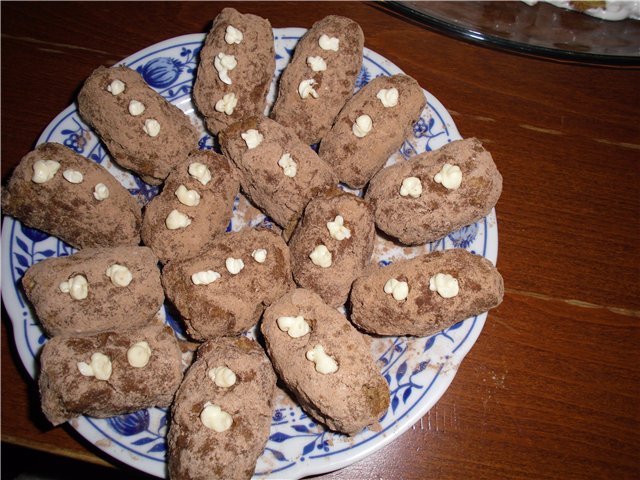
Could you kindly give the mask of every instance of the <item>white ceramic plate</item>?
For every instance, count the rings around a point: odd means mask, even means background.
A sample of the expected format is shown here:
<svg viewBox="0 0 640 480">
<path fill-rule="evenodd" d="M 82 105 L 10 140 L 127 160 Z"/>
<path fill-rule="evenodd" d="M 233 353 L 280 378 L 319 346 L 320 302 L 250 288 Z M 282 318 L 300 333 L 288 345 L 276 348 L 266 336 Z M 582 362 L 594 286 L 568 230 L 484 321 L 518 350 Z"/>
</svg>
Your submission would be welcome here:
<svg viewBox="0 0 640 480">
<path fill-rule="evenodd" d="M 296 478 L 336 470 L 359 460 L 390 442 L 420 419 L 440 398 L 452 380 L 460 363 L 479 335 L 486 318 L 484 314 L 463 321 L 433 336 L 425 338 L 386 338 L 373 340 L 372 352 L 390 387 L 391 403 L 388 411 L 376 427 L 365 430 L 351 438 L 327 431 L 311 419 L 282 392 L 277 397 L 269 440 L 256 468 L 256 478 Z M 2 261 L 2 296 L 12 322 L 16 346 L 26 370 L 35 378 L 37 371 L 37 356 L 46 339 L 19 285 L 21 277 L 29 266 L 45 258 L 71 254 L 75 250 L 57 239 L 6 217 L 3 224 Z M 69 422 L 82 436 L 112 457 L 139 470 L 161 477 L 166 477 L 166 410 L 153 408 L 108 419 L 81 417 Z M 191 87 L 204 34 L 191 34 L 160 42 L 129 57 L 121 63 L 139 71 L 150 85 L 192 117 L 201 130 L 200 148 L 214 148 L 214 139 L 206 133 L 191 103 Z M 151 187 L 113 164 L 96 136 L 79 117 L 74 104 L 56 116 L 37 142 L 58 142 L 105 166 L 143 203 L 157 193 L 157 188 Z M 373 259 L 382 265 L 437 249 L 461 247 L 489 258 L 495 265 L 498 243 L 495 210 L 489 216 L 438 241 L 421 247 L 403 248 L 378 237 Z M 425 91 L 428 103 L 412 135 L 388 161 L 394 163 L 424 151 L 436 149 L 460 136 L 448 112 L 433 95 Z M 275 97 L 275 81 L 289 60 L 296 43 L 305 30 L 298 28 L 274 29 L 276 53 L 276 72 L 270 94 L 270 105 Z M 363 64 L 356 89 L 378 76 L 401 73 L 400 69 L 388 60 L 365 47 Z M 228 229 L 236 231 L 245 226 L 263 225 L 271 227 L 272 223 L 239 196 Z M 180 333 L 182 326 L 163 308 L 158 315 Z"/>
</svg>

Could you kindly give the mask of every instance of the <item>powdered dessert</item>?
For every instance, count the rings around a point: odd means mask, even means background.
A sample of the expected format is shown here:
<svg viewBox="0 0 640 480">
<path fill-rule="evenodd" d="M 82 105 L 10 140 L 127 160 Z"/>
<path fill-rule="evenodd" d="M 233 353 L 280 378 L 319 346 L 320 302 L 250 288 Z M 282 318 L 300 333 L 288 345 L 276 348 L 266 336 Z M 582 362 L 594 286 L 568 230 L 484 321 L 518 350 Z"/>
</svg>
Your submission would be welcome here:
<svg viewBox="0 0 640 480">
<path fill-rule="evenodd" d="M 296 136 L 293 129 L 285 127 L 266 117 L 252 117 L 233 125 L 220 133 L 220 143 L 223 151 L 232 161 L 239 171 L 242 190 L 260 209 L 286 230 L 290 231 L 297 221 L 307 203 L 321 192 L 335 185 L 337 180 L 330 167 L 318 157 L 316 153 Z"/>
<path fill-rule="evenodd" d="M 265 307 L 294 286 L 290 269 L 289 249 L 280 236 L 269 230 L 249 230 L 218 235 L 195 256 L 189 259 L 169 262 L 163 269 L 162 282 L 167 296 L 177 308 L 186 325 L 187 331 L 191 338 L 200 341 L 221 336 L 237 335 L 248 330 L 257 322 Z"/>
<path fill-rule="evenodd" d="M 296 283 L 319 294 L 328 305 L 336 307 L 345 303 L 353 282 L 368 264 L 374 247 L 375 231 L 372 208 L 368 203 L 352 194 L 335 189 L 319 196 L 309 202 L 289 244 L 291 253 L 292 270 Z"/>
<path fill-rule="evenodd" d="M 56 336 L 46 342 L 42 350 L 39 383 L 43 412 L 54 426 L 73 418 L 82 415 L 104 418 L 152 407 L 168 407 L 182 379 L 181 353 L 171 328 L 161 325 L 151 325 L 143 328 L 101 333 L 91 336 Z"/>
<path fill-rule="evenodd" d="M 377 421 L 387 409 L 389 404 L 389 393 L 388 386 L 374 362 L 364 337 L 335 309 L 325 304 L 317 294 L 305 289 L 297 289 L 286 294 L 271 305 L 265 312 L 261 326 L 270 358 L 278 375 L 293 393 L 304 410 L 331 429 L 348 434 L 354 434 Z"/>
<path fill-rule="evenodd" d="M 198 349 L 196 362 L 189 368 L 177 393 L 172 409 L 172 418 L 168 435 L 168 460 L 169 474 L 172 479 L 250 479 L 269 436 L 273 406 L 272 401 L 277 378 L 261 346 L 245 337 L 229 337 L 208 341 Z"/>
<path fill-rule="evenodd" d="M 408 260 L 395 262 L 387 267 L 372 267 L 354 282 L 350 298 L 351 306 L 351 321 L 368 332 L 383 335 L 401 336 L 406 335 L 425 336 L 433 334 L 469 317 L 485 312 L 499 305 L 502 301 L 504 290 L 502 277 L 490 261 L 463 249 L 452 249 L 443 251 L 437 251 Z"/>
<path fill-rule="evenodd" d="M 69 256 L 45 259 L 29 267 L 21 281 L 27 296 L 34 307 L 41 325 L 48 335 L 65 335 L 88 334 L 109 330 L 119 330 L 147 325 L 154 321 L 154 317 L 162 305 L 164 298 L 156 256 L 148 247 L 119 247 L 115 248 L 88 248 Z"/>
<path fill-rule="evenodd" d="M 2 210 L 28 226 L 42 230 L 57 237 L 76 248 L 136 245 L 140 242 L 141 209 L 131 194 L 103 167 L 60 144 L 45 142 L 22 158 L 2 192 Z"/>
<path fill-rule="evenodd" d="M 239 190 L 239 183 L 235 174 L 227 159 L 223 156 L 209 150 L 195 150 L 189 154 L 188 158 L 172 170 L 165 182 L 162 192 L 145 207 L 141 234 L 143 242 L 152 248 L 161 261 L 165 263 L 170 260 L 192 257 L 214 236 L 225 231 L 231 218 L 234 200 Z"/>
<path fill-rule="evenodd" d="M 281 80 L 271 119 L 264 116 L 266 97 L 275 67 L 273 33 L 268 20 L 227 7 L 217 16 L 201 50 L 195 49 L 198 70 L 191 96 L 209 131 L 216 133 L 224 154 L 198 150 L 198 133 L 188 117 L 151 88 L 138 73 L 124 66 L 95 69 L 78 95 L 79 112 L 103 142 L 115 161 L 163 190 L 141 211 L 131 195 L 103 168 L 59 145 L 44 145 L 24 158 L 1 198 L 4 211 L 83 250 L 73 255 L 42 261 L 26 271 L 22 282 L 46 333 L 51 336 L 42 350 L 39 383 L 43 411 L 55 426 L 79 415 L 109 417 L 155 406 L 172 408 L 167 439 L 168 472 L 172 479 L 251 478 L 271 432 L 276 372 L 305 412 L 331 430 L 352 436 L 379 421 L 390 405 L 390 389 L 371 353 L 367 333 L 382 335 L 429 335 L 499 304 L 503 296 L 503 279 L 489 261 L 461 250 L 434 253 L 383 268 L 368 267 L 374 247 L 375 227 L 409 245 L 422 244 L 484 217 L 498 200 L 502 180 L 489 154 L 476 139 L 460 141 L 381 171 L 382 166 L 410 133 L 427 100 L 416 81 L 405 75 L 374 78 L 354 96 L 354 87 L 362 66 L 364 38 L 361 28 L 351 19 L 331 15 L 314 24 L 299 42 Z M 225 233 L 240 186 L 247 198 L 282 228 Z M 177 341 L 172 330 L 155 321 L 165 297 L 174 305 L 190 339 Z M 261 332 L 269 358 L 261 345 L 242 336 L 262 318 Z M 335 188 L 339 181 L 357 189 L 369 186 L 365 200 Z M 350 320 L 335 310 L 349 299 Z M 274 442 L 289 437 L 275 424 Z M 404 375 L 403 367 L 390 365 L 389 375 Z M 284 423 L 301 433 L 307 426 Z M 319 155 L 308 145 L 319 142 Z"/>
<path fill-rule="evenodd" d="M 471 138 L 452 142 L 432 152 L 426 152 L 382 170 L 371 181 L 365 198 L 374 205 L 376 224 L 381 230 L 408 245 L 423 244 L 440 238 L 450 232 L 472 223 L 486 216 L 496 204 L 502 191 L 502 178 L 489 152 L 485 150 L 479 140 Z"/>
<path fill-rule="evenodd" d="M 334 168 L 340 180 L 353 188 L 362 188 L 385 163 L 390 155 L 397 150 L 411 133 L 413 124 L 419 119 L 426 102 L 426 98 L 422 89 L 414 79 L 406 75 L 381 76 L 374 79 L 366 85 L 351 98 L 340 112 L 331 129 L 324 137 L 320 145 L 319 156 Z"/>
<path fill-rule="evenodd" d="M 141 75 L 125 66 L 117 66 L 109 68 L 98 67 L 85 82 L 78 95 L 78 110 L 83 119 L 95 130 L 114 159 L 118 164 L 140 175 L 145 182 L 154 185 L 160 184 L 167 176 L 172 168 L 183 161 L 191 150 L 197 147 L 198 135 L 189 118 L 177 107 L 171 104 L 158 93 L 146 84 Z"/>
<path fill-rule="evenodd" d="M 275 68 L 275 56 L 273 34 L 270 22 L 258 16 L 250 14 L 242 14 L 232 8 L 224 8 L 216 18 L 200 53 L 200 59 L 193 91 L 193 99 L 199 111 L 204 115 L 207 128 L 214 134 L 247 116 L 263 115 L 266 105 L 266 98 Z"/>
<path fill-rule="evenodd" d="M 333 123 L 336 116 L 353 92 L 356 80 L 361 68 L 364 42 L 364 35 L 359 25 L 351 19 L 332 15 L 324 18 L 313 25 L 298 42 L 292 59 L 283 72 L 279 84 L 278 95 L 272 111 L 272 117 L 281 124 L 293 128 L 298 137 L 307 144 L 314 144 L 322 139 Z"/>
</svg>

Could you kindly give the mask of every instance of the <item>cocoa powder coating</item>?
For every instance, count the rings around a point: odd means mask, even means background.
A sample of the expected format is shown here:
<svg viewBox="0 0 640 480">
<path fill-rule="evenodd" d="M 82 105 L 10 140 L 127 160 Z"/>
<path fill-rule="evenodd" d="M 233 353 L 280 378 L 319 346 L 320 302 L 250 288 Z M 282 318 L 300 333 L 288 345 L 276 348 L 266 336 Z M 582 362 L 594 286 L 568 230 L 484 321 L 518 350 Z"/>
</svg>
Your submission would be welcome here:
<svg viewBox="0 0 640 480">
<path fill-rule="evenodd" d="M 293 129 L 298 137 L 307 144 L 313 144 L 319 142 L 331 127 L 338 113 L 353 93 L 355 82 L 362 66 L 362 56 L 364 45 L 364 35 L 359 25 L 351 19 L 339 16 L 330 15 L 315 23 L 298 42 L 292 59 L 283 72 L 279 82 L 278 94 L 271 116 L 279 123 Z M 315 83 L 314 88 L 318 94 L 318 98 L 301 98 L 298 91 L 300 82 L 312 78 Z M 338 52 L 322 49 L 319 45 L 319 40 L 322 34 L 340 39 Z M 320 56 L 325 60 L 327 67 L 326 71 L 315 72 L 307 65 L 308 56 Z"/>
<path fill-rule="evenodd" d="M 472 138 L 454 141 L 434 151 L 422 153 L 408 160 L 383 169 L 371 180 L 365 197 L 374 205 L 376 226 L 402 243 L 409 245 L 417 245 L 436 240 L 453 231 L 470 224 L 488 215 L 499 199 L 502 189 L 502 178 L 491 156 L 478 139 Z M 462 182 L 459 188 L 451 191 L 433 179 L 445 163 L 458 166 L 462 172 Z M 417 198 L 399 195 L 403 180 L 408 177 L 418 177 L 422 185 L 422 194 Z"/>
<path fill-rule="evenodd" d="M 269 435 L 273 410 L 272 403 L 276 385 L 276 378 L 271 365 L 260 345 L 244 337 L 227 337 L 208 341 L 199 347 L 196 360 L 187 372 L 178 392 L 171 410 L 171 421 L 168 436 L 168 466 L 171 479 L 248 479 L 252 477 L 257 459 L 261 455 Z M 232 417 L 232 425 L 227 431 L 217 432 L 204 426 L 199 416 L 207 402 L 217 405 Z M 211 380 L 208 374 L 209 370 L 220 366 L 229 368 L 236 374 L 236 383 L 230 387 L 220 387 Z"/>
<path fill-rule="evenodd" d="M 43 231 L 59 238 L 75 248 L 100 247 L 138 245 L 140 241 L 141 210 L 134 197 L 103 167 L 60 144 L 54 143 L 46 143 L 40 145 L 22 158 L 2 192 L 2 209 L 4 214 L 10 215 L 26 225 Z M 52 160 L 60 163 L 60 168 L 50 181 L 43 183 L 33 183 L 34 165 L 38 160 Z M 70 169 L 80 172 L 84 177 L 81 183 L 71 183 L 64 178 L 63 172 Z M 100 182 L 108 188 L 109 197 L 99 202 L 94 196 L 94 189 Z"/>
<path fill-rule="evenodd" d="M 157 266 L 157 258 L 148 247 L 119 247 L 115 248 L 92 248 L 82 250 L 72 255 L 45 259 L 31 266 L 22 278 L 22 284 L 28 298 L 34 307 L 41 326 L 49 336 L 64 334 L 68 335 L 89 334 L 110 330 L 118 330 L 144 326 L 151 323 L 164 302 L 164 294 L 160 280 L 160 272 Z M 85 299 L 77 300 L 60 290 L 61 283 L 76 275 L 83 275 L 88 281 L 88 294 Z M 125 287 L 115 285 L 106 273 L 107 269 L 114 264 L 125 266 L 131 273 L 132 281 Z"/>
<path fill-rule="evenodd" d="M 269 356 L 278 375 L 292 392 L 304 410 L 320 422 L 337 431 L 351 435 L 376 422 L 389 407 L 389 389 L 373 359 L 363 334 L 356 330 L 343 315 L 323 302 L 317 294 L 305 289 L 296 289 L 283 296 L 266 310 L 261 325 Z M 337 361 L 339 370 L 329 374 L 323 374 L 316 371 L 314 363 L 306 358 L 306 353 L 318 344 L 323 346 L 325 352 Z M 292 338 L 278 327 L 277 319 L 282 316 L 302 316 L 311 326 L 311 332 L 299 338 Z"/>
<path fill-rule="evenodd" d="M 82 415 L 104 418 L 152 407 L 168 407 L 182 379 L 181 352 L 171 328 L 163 325 L 151 325 L 139 329 L 105 332 L 89 336 L 56 336 L 45 343 L 40 358 L 39 387 L 43 411 L 53 425 L 58 425 L 72 418 Z M 113 372 L 107 381 L 81 374 L 77 364 L 81 362 L 90 363 L 92 354 L 99 352 L 110 358 Z M 141 368 L 132 367 L 127 360 L 127 352 L 133 344 L 146 340 L 151 350 L 151 356 L 147 365 Z"/>
<path fill-rule="evenodd" d="M 316 292 L 330 306 L 337 307 L 344 304 L 347 299 L 352 283 L 369 263 L 373 250 L 375 239 L 375 230 L 372 208 L 368 203 L 352 194 L 335 189 L 315 198 L 307 205 L 304 214 L 293 235 L 290 242 L 292 269 L 295 281 L 300 286 Z M 314 264 L 308 255 L 319 245 L 325 245 L 332 256 L 332 265 L 326 269 Z M 326 223 L 334 221 L 338 215 L 343 217 L 344 225 L 350 232 L 350 237 L 339 240 L 331 236 Z"/>
<path fill-rule="evenodd" d="M 351 321 L 364 330 L 373 334 L 398 336 L 410 335 L 419 336 L 428 336 L 449 327 L 457 322 L 489 310 L 499 305 L 502 301 L 504 293 L 503 278 L 490 261 L 463 249 L 451 249 L 442 251 L 436 251 L 408 260 L 395 262 L 385 267 L 372 266 L 359 278 L 354 282 L 350 298 L 351 310 Z M 450 298 L 444 298 L 436 292 L 430 290 L 430 278 L 438 273 L 449 274 L 458 280 L 459 292 L 457 296 Z M 384 286 L 391 277 L 408 283 L 409 290 L 408 297 L 400 302 L 384 291 Z"/>
<path fill-rule="evenodd" d="M 390 155 L 397 151 L 405 139 L 411 135 L 413 124 L 418 120 L 427 100 L 422 89 L 414 78 L 400 74 L 391 76 L 381 76 L 374 79 L 357 92 L 346 104 L 337 117 L 331 129 L 324 137 L 320 145 L 319 156 L 334 168 L 340 181 L 353 188 L 362 188 L 387 161 Z M 361 138 L 353 134 L 353 126 L 360 115 L 368 115 L 372 121 L 372 129 L 367 135 Z M 381 89 L 397 89 L 399 94 L 397 106 L 385 107 L 376 96 Z"/>
<path fill-rule="evenodd" d="M 147 84 L 139 73 L 124 66 L 117 66 L 109 68 L 100 66 L 88 77 L 78 95 L 78 113 L 97 133 L 116 163 L 138 174 L 146 182 L 153 185 L 160 185 L 172 168 L 183 161 L 191 150 L 198 147 L 198 134 L 189 117 L 154 90 Z M 155 138 L 144 132 L 145 121 L 155 119 L 160 125 L 160 132 Z M 142 114 L 136 116 L 129 114 L 129 105 L 132 100 L 140 101 L 146 108 Z M 121 80 L 125 85 L 125 91 L 115 96 L 106 89 L 115 80 Z"/>
<path fill-rule="evenodd" d="M 151 247 L 163 264 L 171 260 L 188 258 L 197 254 L 205 244 L 218 234 L 223 233 L 227 227 L 231 218 L 234 200 L 239 191 L 239 183 L 234 171 L 225 157 L 208 150 L 196 150 L 191 152 L 185 161 L 175 167 L 166 179 L 162 192 L 151 200 L 144 210 L 143 223 L 141 232 L 143 243 Z M 188 216 L 191 222 L 187 227 L 171 230 L 166 225 L 166 219 L 174 209 Z M 189 165 L 195 161 L 206 166 L 211 173 L 211 180 L 205 185 L 189 174 Z M 201 196 L 198 205 L 190 206 L 182 204 L 176 194 L 177 189 L 182 185 L 189 190 L 194 190 Z"/>
<path fill-rule="evenodd" d="M 275 68 L 275 56 L 273 32 L 269 21 L 256 15 L 240 13 L 232 8 L 224 8 L 216 18 L 200 52 L 200 59 L 193 91 L 193 99 L 199 111 L 204 115 L 208 130 L 215 134 L 230 125 L 248 116 L 261 115 L 265 112 L 267 94 Z M 221 80 L 214 66 L 215 57 L 221 52 L 227 55 L 233 55 L 238 65 L 228 73 L 233 84 L 228 85 Z M 229 93 L 236 94 L 237 104 L 232 113 L 228 115 L 215 109 L 216 103 Z M 229 25 L 239 30 L 243 34 L 242 42 L 229 44 L 225 41 L 226 30 Z"/>
</svg>

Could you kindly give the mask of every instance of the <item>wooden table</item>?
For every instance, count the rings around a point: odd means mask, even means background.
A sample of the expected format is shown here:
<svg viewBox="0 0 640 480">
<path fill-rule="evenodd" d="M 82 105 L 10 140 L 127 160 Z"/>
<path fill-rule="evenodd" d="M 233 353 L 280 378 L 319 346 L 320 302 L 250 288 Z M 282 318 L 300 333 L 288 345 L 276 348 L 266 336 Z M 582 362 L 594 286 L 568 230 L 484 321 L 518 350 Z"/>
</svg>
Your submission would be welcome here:
<svg viewBox="0 0 640 480">
<path fill-rule="evenodd" d="M 503 305 L 491 312 L 480 338 L 459 369 L 449 390 L 424 418 L 397 440 L 360 462 L 324 477 L 337 479 L 500 478 L 638 478 L 640 474 L 640 297 L 639 292 L 640 70 L 579 65 L 526 57 L 472 45 L 428 30 L 371 3 L 282 3 L 233 3 L 237 9 L 269 18 L 274 27 L 293 26 L 307 27 L 325 15 L 339 13 L 355 19 L 364 29 L 366 46 L 394 61 L 447 107 L 464 137 L 478 136 L 490 150 L 504 178 L 504 190 L 496 209 L 499 226 L 499 269 L 505 278 L 506 292 Z M 72 102 L 83 80 L 100 64 L 110 65 L 153 43 L 186 33 L 205 32 L 224 4 L 211 2 L 159 3 L 2 3 L 2 183 L 53 117 Z M 3 309 L 2 336 L 2 440 L 92 462 L 109 461 L 66 428 L 51 428 L 41 415 L 33 382 L 25 375 L 13 348 L 10 323 Z"/>
</svg>

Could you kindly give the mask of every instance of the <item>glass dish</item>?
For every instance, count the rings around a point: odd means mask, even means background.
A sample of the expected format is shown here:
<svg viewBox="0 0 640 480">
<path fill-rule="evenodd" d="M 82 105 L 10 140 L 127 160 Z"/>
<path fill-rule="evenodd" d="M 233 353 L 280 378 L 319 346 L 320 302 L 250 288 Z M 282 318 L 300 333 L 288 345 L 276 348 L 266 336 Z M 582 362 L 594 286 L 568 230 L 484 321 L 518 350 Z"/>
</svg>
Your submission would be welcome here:
<svg viewBox="0 0 640 480">
<path fill-rule="evenodd" d="M 616 21 L 607 21 L 579 12 L 565 9 L 543 2 L 532 5 L 519 1 L 467 1 L 459 2 L 389 1 L 382 4 L 409 18 L 438 31 L 479 44 L 525 54 L 578 62 L 615 65 L 640 65 L 640 21 L 631 19 Z"/>
</svg>

